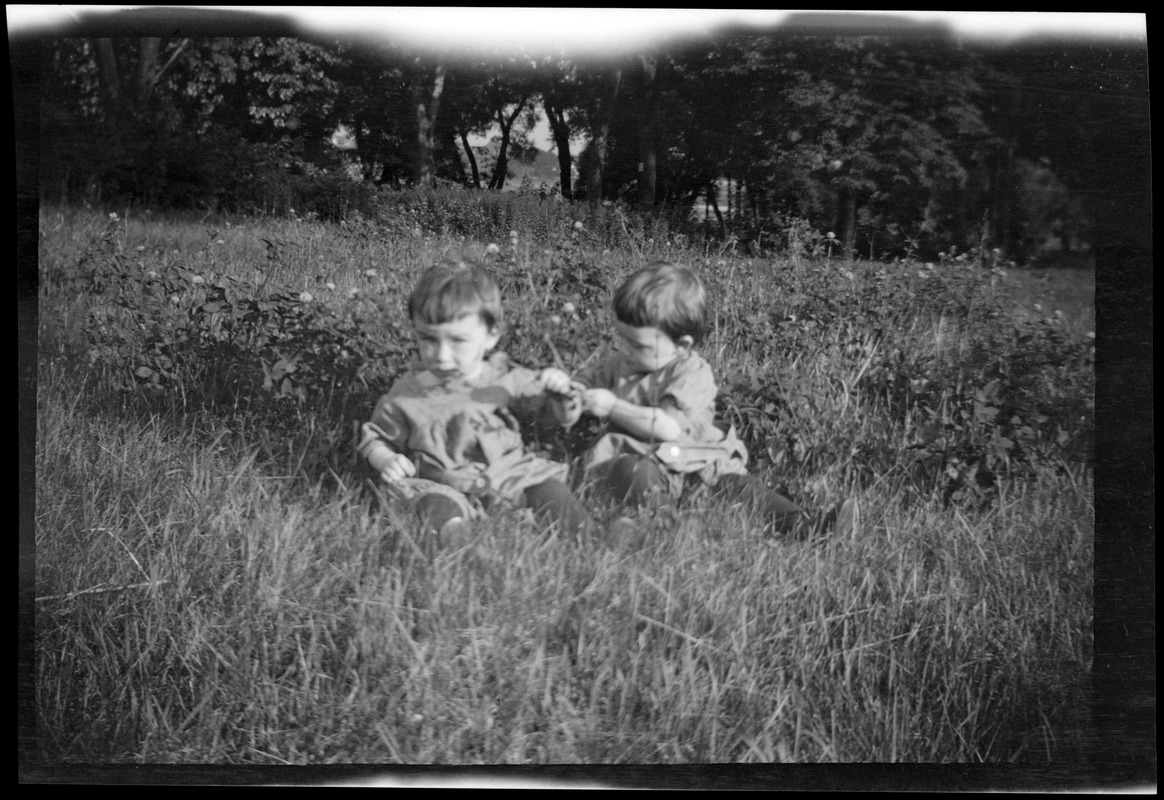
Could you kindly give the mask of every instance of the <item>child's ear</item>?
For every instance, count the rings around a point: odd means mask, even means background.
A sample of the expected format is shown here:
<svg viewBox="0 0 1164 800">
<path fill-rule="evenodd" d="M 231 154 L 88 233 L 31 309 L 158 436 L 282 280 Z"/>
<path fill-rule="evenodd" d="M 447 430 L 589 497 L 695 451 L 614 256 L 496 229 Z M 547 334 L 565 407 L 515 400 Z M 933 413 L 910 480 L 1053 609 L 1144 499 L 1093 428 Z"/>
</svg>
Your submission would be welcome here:
<svg viewBox="0 0 1164 800">
<path fill-rule="evenodd" d="M 693 348 L 694 344 L 694 340 L 692 336 L 688 335 L 683 335 L 677 340 L 676 345 L 680 348 L 689 350 Z"/>
<path fill-rule="evenodd" d="M 493 326 L 488 332 L 486 337 L 485 346 L 486 352 L 491 350 L 499 343 L 501 336 L 501 331 L 499 326 Z"/>
</svg>

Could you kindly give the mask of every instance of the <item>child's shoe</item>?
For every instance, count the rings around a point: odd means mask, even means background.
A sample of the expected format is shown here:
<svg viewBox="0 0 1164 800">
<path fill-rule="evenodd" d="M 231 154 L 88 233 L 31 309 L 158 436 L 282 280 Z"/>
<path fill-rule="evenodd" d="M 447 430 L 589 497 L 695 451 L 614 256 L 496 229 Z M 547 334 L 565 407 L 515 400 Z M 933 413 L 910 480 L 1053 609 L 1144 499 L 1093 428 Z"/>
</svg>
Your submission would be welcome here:
<svg viewBox="0 0 1164 800">
<path fill-rule="evenodd" d="M 450 519 L 443 523 L 437 535 L 439 546 L 441 550 L 453 550 L 461 548 L 471 541 L 471 524 L 463 518 L 458 516 Z"/>
</svg>

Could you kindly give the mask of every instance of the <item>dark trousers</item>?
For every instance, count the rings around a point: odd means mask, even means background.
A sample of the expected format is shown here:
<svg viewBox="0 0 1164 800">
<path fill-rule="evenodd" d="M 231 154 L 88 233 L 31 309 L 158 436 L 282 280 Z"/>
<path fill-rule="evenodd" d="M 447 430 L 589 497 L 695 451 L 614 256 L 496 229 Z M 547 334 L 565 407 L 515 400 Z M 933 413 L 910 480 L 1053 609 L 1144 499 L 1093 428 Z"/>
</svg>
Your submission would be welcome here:
<svg viewBox="0 0 1164 800">
<path fill-rule="evenodd" d="M 567 485 L 556 479 L 550 479 L 525 490 L 523 497 L 524 505 L 532 510 L 540 519 L 559 523 L 565 530 L 574 531 L 592 524 L 593 520 L 590 514 L 581 504 Z M 450 520 L 463 516 L 463 512 L 455 501 L 442 494 L 426 494 L 416 500 L 416 510 L 427 528 L 438 531 Z"/>
<path fill-rule="evenodd" d="M 777 534 L 794 533 L 812 521 L 810 515 L 790 500 L 770 489 L 752 475 L 723 475 L 711 490 L 711 497 L 716 502 L 742 506 L 747 513 L 764 524 L 766 531 Z M 669 493 L 669 485 L 664 468 L 652 459 L 637 455 L 624 455 L 615 459 L 604 479 L 605 487 L 617 503 L 633 507 L 673 505 L 676 499 Z"/>
</svg>

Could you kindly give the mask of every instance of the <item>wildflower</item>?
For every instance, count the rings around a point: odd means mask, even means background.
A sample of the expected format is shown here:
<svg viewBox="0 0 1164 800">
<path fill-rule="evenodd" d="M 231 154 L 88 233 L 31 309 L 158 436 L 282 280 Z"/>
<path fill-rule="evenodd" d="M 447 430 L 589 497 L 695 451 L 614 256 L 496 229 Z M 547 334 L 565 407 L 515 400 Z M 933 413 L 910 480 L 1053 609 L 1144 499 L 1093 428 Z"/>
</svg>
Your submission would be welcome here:
<svg viewBox="0 0 1164 800">
<path fill-rule="evenodd" d="M 415 227 L 412 231 L 413 238 L 420 238 L 422 235 L 422 231 L 419 227 Z"/>
<path fill-rule="evenodd" d="M 200 284 L 205 282 L 203 277 L 199 275 L 194 275 L 191 279 L 191 284 Z"/>
<path fill-rule="evenodd" d="M 835 233 L 832 231 L 828 231 L 826 234 L 826 238 L 830 240 L 835 239 Z"/>
<path fill-rule="evenodd" d="M 562 313 L 569 315 L 576 315 L 576 307 L 572 302 L 568 301 L 562 305 Z"/>
<path fill-rule="evenodd" d="M 419 713 L 414 713 L 411 717 L 411 721 L 414 723 L 418 723 L 424 720 L 424 716 Z"/>
<path fill-rule="evenodd" d="M 169 297 L 170 304 L 174 305 L 178 305 L 180 301 L 178 294 L 174 294 Z"/>
<path fill-rule="evenodd" d="M 156 278 L 158 277 L 158 273 L 154 270 L 150 270 L 146 273 L 149 278 Z"/>
<path fill-rule="evenodd" d="M 846 270 L 842 273 L 845 278 L 851 281 L 856 279 L 852 271 Z"/>
<path fill-rule="evenodd" d="M 348 294 L 350 298 L 355 299 L 359 294 L 359 288 L 354 287 L 349 290 Z"/>
<path fill-rule="evenodd" d="M 929 262 L 925 263 L 925 270 L 931 270 L 931 272 L 934 268 L 934 264 L 932 262 Z"/>
<path fill-rule="evenodd" d="M 574 222 L 573 227 L 575 231 L 581 231 L 584 229 L 584 225 L 582 221 L 579 220 Z"/>
<path fill-rule="evenodd" d="M 494 255 L 500 252 L 500 247 L 495 243 L 489 243 L 486 248 L 486 253 L 489 254 Z"/>
<path fill-rule="evenodd" d="M 517 230 L 511 230 L 509 236 L 510 234 L 510 239 L 511 239 L 515 240 L 519 238 L 519 235 Z"/>
<path fill-rule="evenodd" d="M 110 212 L 108 216 L 111 222 L 115 223 L 119 221 L 119 215 L 115 212 Z"/>
<path fill-rule="evenodd" d="M 927 277 L 927 273 L 923 270 L 919 270 L 917 273 L 918 277 L 923 279 Z"/>
<path fill-rule="evenodd" d="M 562 320 L 560 316 L 556 314 L 550 316 L 549 320 L 552 325 L 556 326 L 560 325 Z"/>
<path fill-rule="evenodd" d="M 136 251 L 140 253 L 144 251 L 145 250 L 145 246 L 144 245 L 140 245 L 136 247 Z"/>
<path fill-rule="evenodd" d="M 1042 305 L 1039 303 L 1034 303 L 1033 308 L 1037 311 L 1042 311 Z"/>
<path fill-rule="evenodd" d="M 366 269 L 363 273 L 365 277 L 369 278 L 373 278 L 377 277 L 378 273 L 377 269 Z"/>
<path fill-rule="evenodd" d="M 312 295 L 309 292 L 305 291 L 299 294 L 299 299 L 301 302 L 308 303 L 314 299 Z"/>
<path fill-rule="evenodd" d="M 336 285 L 332 282 L 327 282 L 326 284 L 325 282 L 325 287 L 330 291 L 335 291 L 336 287 Z"/>
<path fill-rule="evenodd" d="M 939 258 L 944 260 L 947 256 L 946 251 L 942 251 L 938 253 L 939 257 Z"/>
<path fill-rule="evenodd" d="M 216 240 L 216 243 L 220 245 L 224 244 L 224 240 L 220 238 Z"/>
</svg>

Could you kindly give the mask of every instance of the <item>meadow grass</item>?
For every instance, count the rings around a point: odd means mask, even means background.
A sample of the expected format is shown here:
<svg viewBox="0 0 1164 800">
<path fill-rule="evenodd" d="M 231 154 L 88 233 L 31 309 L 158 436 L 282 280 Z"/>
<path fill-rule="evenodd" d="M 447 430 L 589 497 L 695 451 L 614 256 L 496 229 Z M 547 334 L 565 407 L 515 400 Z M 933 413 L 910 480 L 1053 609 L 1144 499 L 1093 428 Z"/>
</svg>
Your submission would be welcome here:
<svg viewBox="0 0 1164 800">
<path fill-rule="evenodd" d="M 981 356 L 984 324 L 998 314 L 1086 348 L 1086 302 L 1056 315 L 1032 308 L 1054 279 L 913 274 L 873 265 L 741 257 L 632 222 L 574 229 L 571 216 L 504 219 L 519 235 L 489 255 L 485 238 L 366 220 L 343 225 L 271 219 L 161 219 L 59 208 L 42 214 L 42 320 L 37 419 L 37 706 L 42 758 L 48 762 L 511 764 L 781 762 L 1079 762 L 1089 733 L 1093 505 L 1090 466 L 1071 455 L 1078 431 L 1057 417 L 1059 444 L 993 422 L 1020 411 L 983 391 L 998 364 Z M 402 335 L 403 298 L 421 268 L 454 253 L 488 259 L 505 289 L 509 328 L 502 346 L 524 363 L 580 364 L 606 339 L 608 292 L 646 258 L 669 257 L 700 268 L 715 299 L 716 329 L 703 348 L 725 388 L 724 412 L 742 427 L 757 474 L 807 504 L 823 506 L 855 494 L 862 503 L 862 525 L 851 537 L 802 542 L 765 540 L 739 511 L 689 499 L 678 508 L 640 514 L 640 546 L 622 551 L 564 535 L 513 509 L 480 523 L 470 544 L 444 550 L 421 537 L 413 519 L 367 485 L 351 454 L 350 431 L 409 358 L 407 345 L 371 342 Z M 325 340 L 369 356 L 347 372 L 290 372 L 303 396 L 283 396 L 261 378 L 220 385 L 231 403 L 199 387 L 222 372 L 200 340 L 162 337 L 168 353 L 183 356 L 160 387 L 136 378 L 138 332 L 119 350 L 94 326 L 149 328 L 150 294 L 131 312 L 54 275 L 109 263 L 130 277 L 153 271 L 230 277 L 250 291 L 310 292 L 311 301 L 281 301 L 261 332 L 274 340 L 279 325 L 307 326 L 297 345 Z M 1043 416 L 1086 406 L 1088 382 L 1074 376 L 1075 363 L 1050 358 L 1002 377 L 1037 399 Z M 204 284 L 186 284 L 177 329 L 225 337 L 222 311 L 199 311 Z M 234 342 L 261 351 L 268 339 L 251 332 Z M 964 472 L 971 444 L 981 445 L 975 472 Z M 257 354 L 232 367 L 259 370 Z"/>
</svg>

